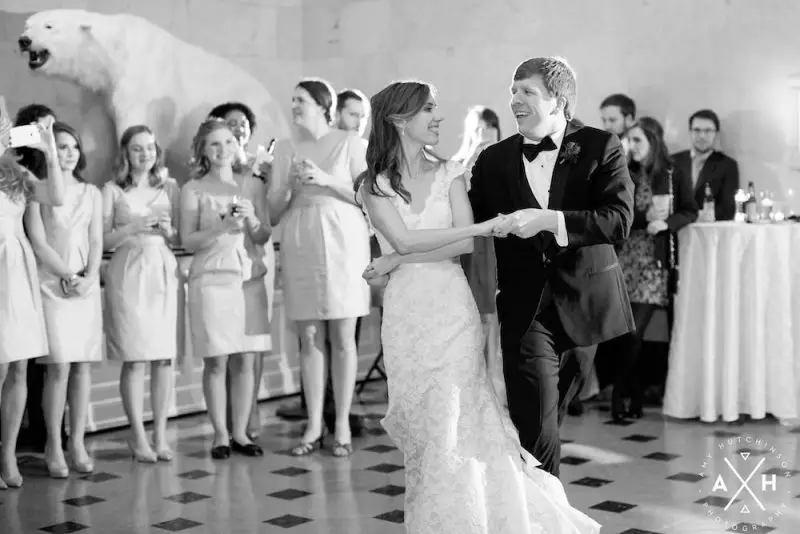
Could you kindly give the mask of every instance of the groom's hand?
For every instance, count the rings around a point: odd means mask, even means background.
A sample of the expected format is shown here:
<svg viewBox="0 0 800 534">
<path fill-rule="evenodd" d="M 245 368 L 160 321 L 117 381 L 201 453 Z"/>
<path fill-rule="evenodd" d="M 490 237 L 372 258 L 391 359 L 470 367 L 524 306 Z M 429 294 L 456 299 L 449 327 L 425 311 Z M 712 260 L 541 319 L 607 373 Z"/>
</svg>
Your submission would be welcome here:
<svg viewBox="0 0 800 534">
<path fill-rule="evenodd" d="M 558 215 L 556 211 L 542 209 L 530 208 L 517 211 L 512 216 L 515 223 L 510 233 L 524 239 L 530 238 L 543 231 L 548 231 L 554 234 L 558 233 Z"/>
</svg>

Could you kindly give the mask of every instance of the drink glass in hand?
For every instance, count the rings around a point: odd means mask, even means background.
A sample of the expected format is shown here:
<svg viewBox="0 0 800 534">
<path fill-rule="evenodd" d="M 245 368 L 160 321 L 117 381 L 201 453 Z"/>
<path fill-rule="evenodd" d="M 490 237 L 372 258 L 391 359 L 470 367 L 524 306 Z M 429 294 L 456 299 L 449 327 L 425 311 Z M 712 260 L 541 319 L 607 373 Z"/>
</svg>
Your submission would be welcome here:
<svg viewBox="0 0 800 534">
<path fill-rule="evenodd" d="M 653 213 L 656 220 L 664 221 L 668 218 L 671 204 L 672 204 L 672 195 L 666 194 L 654 194 L 652 197 L 652 203 Z"/>
</svg>

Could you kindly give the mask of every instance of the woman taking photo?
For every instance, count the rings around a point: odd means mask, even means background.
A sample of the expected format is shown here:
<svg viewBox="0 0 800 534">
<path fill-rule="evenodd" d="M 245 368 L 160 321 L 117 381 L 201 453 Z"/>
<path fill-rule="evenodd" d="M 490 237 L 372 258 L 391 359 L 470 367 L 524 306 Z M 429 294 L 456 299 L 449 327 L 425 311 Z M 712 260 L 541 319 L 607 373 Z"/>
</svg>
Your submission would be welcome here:
<svg viewBox="0 0 800 534">
<path fill-rule="evenodd" d="M 33 201 L 43 204 L 58 206 L 64 204 L 65 192 L 52 127 L 52 117 L 36 124 L 41 140 L 30 146 L 42 151 L 46 161 L 48 180 L 40 181 L 27 170 L 16 163 L 12 155 L 7 153 L 11 124 L 4 103 L 0 102 L 0 392 L 0 488 L 19 488 L 24 483 L 16 461 L 16 444 L 24 412 L 27 393 L 26 373 L 28 360 L 47 355 L 49 351 L 42 311 L 40 289 L 35 258 L 23 226 L 23 216 L 28 202 Z"/>
</svg>

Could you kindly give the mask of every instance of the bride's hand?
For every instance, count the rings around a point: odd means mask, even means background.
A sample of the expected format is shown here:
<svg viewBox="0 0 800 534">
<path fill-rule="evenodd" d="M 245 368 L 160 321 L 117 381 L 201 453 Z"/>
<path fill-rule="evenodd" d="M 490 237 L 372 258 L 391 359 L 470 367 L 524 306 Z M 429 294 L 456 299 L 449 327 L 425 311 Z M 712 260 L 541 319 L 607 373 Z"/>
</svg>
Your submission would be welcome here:
<svg viewBox="0 0 800 534">
<path fill-rule="evenodd" d="M 499 214 L 499 215 L 482 223 L 477 224 L 479 236 L 486 236 L 505 237 L 512 227 L 514 223 L 513 217 L 509 215 Z"/>
<path fill-rule="evenodd" d="M 399 266 L 396 255 L 390 254 L 375 259 L 369 264 L 361 276 L 367 280 L 387 275 Z"/>
</svg>

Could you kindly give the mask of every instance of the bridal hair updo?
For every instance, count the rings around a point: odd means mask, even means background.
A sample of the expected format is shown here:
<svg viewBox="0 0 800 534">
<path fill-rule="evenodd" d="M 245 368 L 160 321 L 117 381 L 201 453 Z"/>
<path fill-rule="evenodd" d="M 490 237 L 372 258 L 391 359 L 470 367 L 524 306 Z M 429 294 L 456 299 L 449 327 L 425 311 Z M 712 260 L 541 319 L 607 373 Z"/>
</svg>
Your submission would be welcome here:
<svg viewBox="0 0 800 534">
<path fill-rule="evenodd" d="M 207 137 L 212 133 L 218 130 L 225 129 L 231 130 L 224 119 L 213 117 L 207 119 L 201 123 L 192 141 L 191 150 L 192 156 L 189 163 L 190 175 L 191 179 L 199 179 L 206 175 L 211 169 L 211 165 L 208 159 L 205 155 L 206 143 Z"/>
<path fill-rule="evenodd" d="M 541 76 L 543 85 L 552 96 L 565 99 L 564 114 L 567 120 L 574 119 L 577 96 L 577 87 L 576 74 L 565 58 L 559 57 L 536 57 L 524 61 L 515 69 L 513 81 L 524 80 L 537 75 Z"/>
<path fill-rule="evenodd" d="M 168 174 L 163 162 L 163 151 L 155 138 L 154 132 L 147 125 L 135 125 L 126 129 L 121 136 L 118 158 L 115 167 L 116 171 L 114 181 L 124 192 L 133 186 L 132 168 L 130 161 L 129 151 L 131 142 L 136 135 L 143 133 L 153 136 L 155 144 L 156 154 L 156 160 L 149 172 L 148 177 L 148 182 L 151 187 L 162 188 Z"/>
<path fill-rule="evenodd" d="M 323 111 L 328 125 L 332 124 L 337 106 L 337 96 L 332 86 L 327 81 L 317 78 L 308 78 L 299 82 L 295 87 L 304 89 L 311 97 L 314 101 Z"/>
<path fill-rule="evenodd" d="M 400 134 L 396 125 L 400 121 L 408 121 L 421 111 L 431 97 L 435 95 L 435 88 L 428 83 L 416 81 L 401 81 L 390 84 L 371 98 L 370 105 L 372 112 L 371 126 L 366 154 L 367 169 L 356 181 L 356 190 L 363 185 L 367 192 L 376 196 L 388 196 L 387 192 L 382 191 L 377 184 L 377 177 L 382 174 L 388 179 L 391 189 L 408 203 L 412 200 L 410 194 L 402 185 L 401 166 L 404 157 Z M 425 150 L 426 155 L 433 161 L 442 161 L 429 151 Z"/>
</svg>

